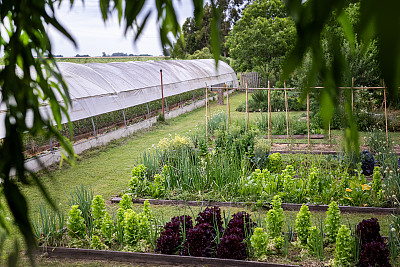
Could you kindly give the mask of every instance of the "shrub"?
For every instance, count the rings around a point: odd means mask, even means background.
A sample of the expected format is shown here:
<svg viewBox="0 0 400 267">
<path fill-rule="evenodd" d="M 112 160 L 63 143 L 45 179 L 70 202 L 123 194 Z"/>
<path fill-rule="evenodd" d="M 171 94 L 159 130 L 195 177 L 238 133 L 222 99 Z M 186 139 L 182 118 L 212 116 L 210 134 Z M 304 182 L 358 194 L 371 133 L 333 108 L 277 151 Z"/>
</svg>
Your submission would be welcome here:
<svg viewBox="0 0 400 267">
<path fill-rule="evenodd" d="M 97 195 L 93 198 L 91 206 L 92 218 L 95 226 L 98 230 L 101 227 L 101 223 L 105 213 L 105 204 L 104 200 L 101 195 Z"/>
<path fill-rule="evenodd" d="M 297 237 L 303 245 L 307 243 L 307 239 L 309 235 L 311 226 L 311 214 L 308 207 L 304 204 L 303 204 L 298 214 L 297 213 L 296 223 Z"/>
<path fill-rule="evenodd" d="M 69 216 L 67 222 L 67 228 L 71 237 L 76 238 L 82 239 L 85 237 L 86 233 L 85 228 L 86 230 L 85 221 L 82 215 L 82 211 L 80 210 L 78 205 L 73 205 L 70 210 L 69 212 Z"/>
<path fill-rule="evenodd" d="M 264 232 L 262 228 L 255 228 L 254 231 L 253 235 L 251 237 L 251 245 L 254 251 L 254 255 L 256 258 L 260 258 L 261 256 L 266 255 L 269 239 L 268 235 Z"/>
<path fill-rule="evenodd" d="M 268 158 L 268 170 L 275 173 L 280 173 L 282 170 L 283 165 L 281 155 L 280 153 L 272 153 L 274 154 L 270 154 Z"/>
<path fill-rule="evenodd" d="M 336 202 L 332 201 L 329 205 L 329 207 L 327 211 L 326 210 L 326 215 L 327 215 L 324 222 L 325 228 L 325 232 L 327 239 L 328 243 L 334 243 L 336 240 L 337 235 L 340 225 L 340 210 Z"/>
<path fill-rule="evenodd" d="M 341 267 L 353 266 L 352 253 L 352 245 L 351 233 L 350 229 L 344 225 L 342 225 L 339 229 L 337 236 L 336 243 L 335 255 L 334 262 L 334 266 Z"/>
<path fill-rule="evenodd" d="M 281 236 L 282 229 L 284 222 L 285 217 L 284 216 L 283 210 L 281 206 L 282 201 L 278 195 L 277 195 L 273 197 L 272 205 L 272 209 L 268 211 L 266 219 L 266 223 L 268 234 L 270 238 L 276 238 L 280 236 Z"/>
</svg>

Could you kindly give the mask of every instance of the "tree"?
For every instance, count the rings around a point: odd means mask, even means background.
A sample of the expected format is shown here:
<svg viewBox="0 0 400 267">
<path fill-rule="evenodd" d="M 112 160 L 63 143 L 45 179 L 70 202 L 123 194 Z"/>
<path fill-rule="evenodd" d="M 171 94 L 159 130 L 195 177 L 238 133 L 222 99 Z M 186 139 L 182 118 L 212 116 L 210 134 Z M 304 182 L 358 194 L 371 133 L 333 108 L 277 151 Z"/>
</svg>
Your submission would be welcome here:
<svg viewBox="0 0 400 267">
<path fill-rule="evenodd" d="M 182 27 L 183 40 L 178 38 L 177 42 L 172 46 L 172 55 L 178 57 L 183 58 L 188 54 L 193 55 L 195 51 L 200 51 L 206 47 L 210 50 L 212 50 L 211 43 L 210 44 L 211 36 L 212 22 L 214 17 L 219 17 L 220 24 L 218 27 L 218 33 L 221 41 L 220 45 L 220 49 L 222 56 L 227 56 L 227 50 L 225 46 L 225 38 L 229 33 L 232 27 L 239 19 L 243 10 L 252 0 L 217 0 L 215 3 L 215 8 L 213 8 L 213 3 L 210 4 L 206 3 L 204 7 L 204 14 L 201 23 L 198 23 L 194 17 L 187 18 Z"/>
<path fill-rule="evenodd" d="M 278 0 L 256 0 L 244 10 L 242 18 L 238 21 L 227 38 L 227 44 L 231 57 L 235 59 L 234 68 L 238 71 L 251 71 L 257 69 L 259 70 L 264 69 L 264 74 L 271 75 L 277 75 L 281 69 L 282 63 L 286 55 L 294 45 L 296 31 L 292 19 L 287 17 L 285 7 L 282 1 Z"/>
</svg>

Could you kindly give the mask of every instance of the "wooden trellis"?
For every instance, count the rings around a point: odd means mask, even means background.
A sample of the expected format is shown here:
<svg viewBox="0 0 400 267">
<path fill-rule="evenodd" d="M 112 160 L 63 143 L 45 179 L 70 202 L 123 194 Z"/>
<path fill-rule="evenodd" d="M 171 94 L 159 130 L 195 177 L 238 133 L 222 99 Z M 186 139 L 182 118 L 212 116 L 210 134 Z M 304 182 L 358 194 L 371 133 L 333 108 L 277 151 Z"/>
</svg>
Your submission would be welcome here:
<svg viewBox="0 0 400 267">
<path fill-rule="evenodd" d="M 227 129 L 231 123 L 230 107 L 229 102 L 229 89 L 239 90 L 245 91 L 246 95 L 246 115 L 245 119 L 246 123 L 246 131 L 248 130 L 249 124 L 248 91 L 264 90 L 268 90 L 268 115 L 268 139 L 271 140 L 272 138 L 272 130 L 271 123 L 272 119 L 271 112 L 272 114 L 271 103 L 271 91 L 276 91 L 283 90 L 285 98 L 286 127 L 287 138 L 292 138 L 290 123 L 289 112 L 288 99 L 287 90 L 300 90 L 297 88 L 287 88 L 285 82 L 283 88 L 270 88 L 270 82 L 268 81 L 268 88 L 253 87 L 249 87 L 249 83 L 250 84 L 258 86 L 260 80 L 260 76 L 255 75 L 254 73 L 246 74 L 246 76 L 243 72 L 240 76 L 241 86 L 244 82 L 245 87 L 238 87 L 236 88 L 232 87 L 228 88 L 227 86 L 223 87 L 213 87 L 213 89 L 226 89 L 227 93 Z M 354 109 L 354 90 L 367 90 L 371 89 L 376 90 L 383 90 L 384 98 L 385 127 L 387 143 L 388 141 L 388 128 L 387 109 L 386 88 L 384 83 L 382 87 L 354 87 L 354 79 L 352 79 L 352 87 L 338 87 L 338 89 L 347 89 L 351 90 L 351 102 L 352 112 Z M 309 91 L 307 94 L 307 142 L 310 146 L 310 123 L 309 114 L 310 108 Z M 331 126 L 329 122 L 328 134 L 329 136 L 329 144 L 331 144 Z M 206 99 L 206 125 L 207 123 L 207 110 L 209 110 L 209 105 Z M 311 89 L 324 89 L 324 87 L 311 87 Z M 208 98 L 208 94 L 206 92 L 206 98 Z"/>
</svg>

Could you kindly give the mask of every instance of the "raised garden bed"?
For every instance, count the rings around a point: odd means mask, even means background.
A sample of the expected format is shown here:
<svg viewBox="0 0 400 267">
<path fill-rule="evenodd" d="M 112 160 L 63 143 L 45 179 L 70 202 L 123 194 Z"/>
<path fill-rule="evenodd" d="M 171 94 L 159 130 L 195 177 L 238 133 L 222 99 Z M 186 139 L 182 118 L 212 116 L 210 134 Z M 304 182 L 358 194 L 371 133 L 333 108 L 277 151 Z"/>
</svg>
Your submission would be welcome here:
<svg viewBox="0 0 400 267">
<path fill-rule="evenodd" d="M 85 260 L 102 260 L 131 263 L 134 264 L 159 265 L 164 265 L 179 266 L 183 265 L 190 266 L 248 266 L 258 266 L 275 267 L 283 266 L 294 267 L 299 265 L 291 265 L 279 264 L 264 262 L 248 261 L 225 259 L 200 257 L 184 256 L 147 253 L 112 251 L 87 249 L 72 248 L 52 247 L 40 247 L 34 252 L 37 254 L 52 258 L 82 259 Z"/>
<path fill-rule="evenodd" d="M 152 199 L 147 199 L 151 205 L 177 205 L 200 206 L 213 206 L 236 207 L 242 207 L 250 205 L 258 205 L 254 202 L 221 202 L 199 201 L 170 200 Z M 339 206 L 340 212 L 355 213 L 359 213 L 388 214 L 392 214 L 394 210 L 393 208 L 366 207 L 344 206 Z M 300 210 L 302 204 L 281 203 L 284 210 L 296 211 Z M 327 211 L 329 205 L 315 205 L 307 204 L 310 211 Z M 138 204 L 143 204 L 146 199 L 133 199 L 133 203 Z M 115 197 L 111 199 L 111 203 L 118 203 L 121 201 L 121 197 Z M 396 210 L 399 211 L 399 209 Z"/>
</svg>

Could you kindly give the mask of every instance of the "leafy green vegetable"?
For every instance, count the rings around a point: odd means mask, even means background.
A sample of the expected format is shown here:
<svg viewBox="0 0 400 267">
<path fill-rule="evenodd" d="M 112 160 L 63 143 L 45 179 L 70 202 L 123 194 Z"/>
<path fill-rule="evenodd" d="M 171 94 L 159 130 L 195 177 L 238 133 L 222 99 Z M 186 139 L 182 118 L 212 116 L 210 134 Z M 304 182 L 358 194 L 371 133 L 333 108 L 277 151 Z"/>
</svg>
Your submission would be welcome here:
<svg viewBox="0 0 400 267">
<path fill-rule="evenodd" d="M 282 229 L 284 222 L 285 217 L 284 216 L 283 210 L 281 206 L 282 202 L 279 196 L 277 195 L 273 197 L 272 205 L 272 209 L 268 211 L 266 218 L 266 224 L 269 237 L 273 239 L 276 238 L 280 237 L 282 234 Z"/>
<path fill-rule="evenodd" d="M 251 245 L 254 251 L 254 256 L 257 258 L 259 258 L 267 254 L 267 249 L 269 241 L 269 237 L 268 237 L 267 233 L 264 232 L 262 228 L 255 228 L 250 240 L 251 241 Z"/>
<path fill-rule="evenodd" d="M 345 225 L 341 225 L 338 232 L 336 241 L 336 245 L 334 262 L 334 266 L 340 267 L 353 266 L 352 252 L 352 248 L 353 242 L 352 243 L 351 233 L 350 229 L 346 226 Z"/>
<path fill-rule="evenodd" d="M 101 195 L 96 195 L 93 199 L 92 201 L 91 208 L 92 217 L 95 227 L 99 229 L 101 226 L 102 220 L 106 212 L 105 209 L 105 202 Z"/>
<path fill-rule="evenodd" d="M 132 197 L 130 195 L 126 194 L 125 193 L 122 197 L 120 202 L 119 203 L 119 207 L 123 209 L 124 210 L 132 209 L 133 207 Z"/>
<path fill-rule="evenodd" d="M 69 216 L 67 222 L 67 226 L 69 233 L 71 237 L 80 239 L 84 239 L 86 234 L 86 228 L 84 219 L 82 215 L 82 211 L 80 210 L 78 205 L 73 205 L 70 210 L 69 212 Z"/>
<path fill-rule="evenodd" d="M 327 211 L 326 210 L 326 215 L 327 215 L 324 222 L 325 228 L 325 232 L 327 239 L 328 242 L 332 243 L 336 242 L 337 235 L 340 225 L 340 210 L 336 202 L 332 201 L 329 205 L 329 207 Z"/>
<path fill-rule="evenodd" d="M 299 213 L 297 215 L 296 220 L 296 224 L 297 238 L 300 240 L 301 244 L 307 244 L 307 238 L 309 237 L 310 233 L 310 229 L 312 225 L 311 222 L 311 214 L 307 205 L 303 204 L 300 209 Z"/>
</svg>

